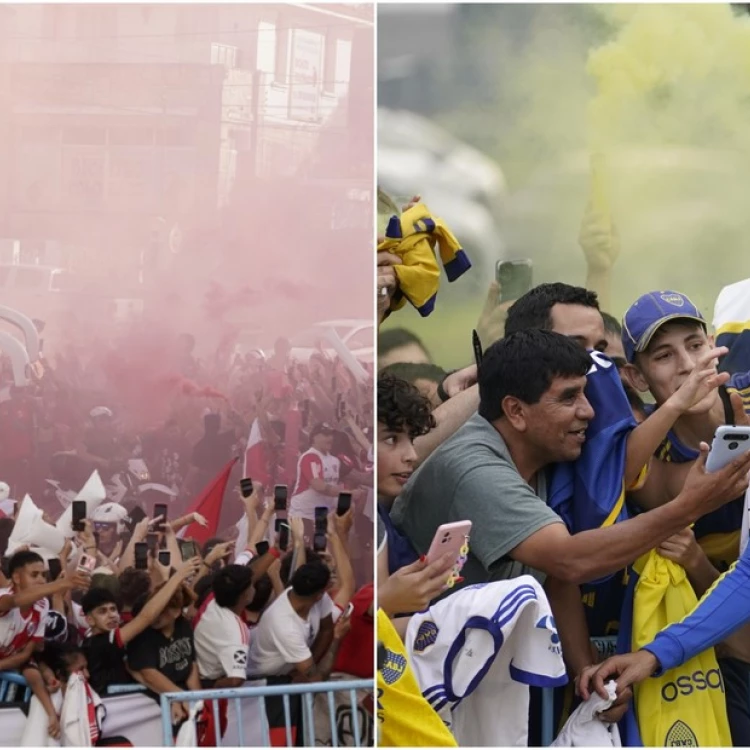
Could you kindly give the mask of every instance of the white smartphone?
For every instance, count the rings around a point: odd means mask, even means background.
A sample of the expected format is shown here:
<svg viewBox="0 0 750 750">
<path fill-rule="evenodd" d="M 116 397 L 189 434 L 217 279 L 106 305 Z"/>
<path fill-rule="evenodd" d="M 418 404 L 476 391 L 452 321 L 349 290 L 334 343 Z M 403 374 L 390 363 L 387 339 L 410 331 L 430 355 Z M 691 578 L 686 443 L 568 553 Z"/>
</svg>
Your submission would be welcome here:
<svg viewBox="0 0 750 750">
<path fill-rule="evenodd" d="M 351 617 L 352 614 L 354 609 L 354 605 L 351 601 L 347 606 L 344 613 L 343 617 L 347 618 Z"/>
<path fill-rule="evenodd" d="M 710 473 L 719 471 L 734 460 L 750 450 L 750 426 L 733 426 L 725 425 L 719 427 L 716 431 L 706 464 L 706 470 Z"/>
<path fill-rule="evenodd" d="M 441 525 L 436 532 L 428 552 L 426 558 L 428 564 L 450 552 L 455 558 L 458 561 L 462 547 L 466 544 L 471 531 L 472 525 L 472 521 L 462 521 L 458 522 Z"/>
</svg>

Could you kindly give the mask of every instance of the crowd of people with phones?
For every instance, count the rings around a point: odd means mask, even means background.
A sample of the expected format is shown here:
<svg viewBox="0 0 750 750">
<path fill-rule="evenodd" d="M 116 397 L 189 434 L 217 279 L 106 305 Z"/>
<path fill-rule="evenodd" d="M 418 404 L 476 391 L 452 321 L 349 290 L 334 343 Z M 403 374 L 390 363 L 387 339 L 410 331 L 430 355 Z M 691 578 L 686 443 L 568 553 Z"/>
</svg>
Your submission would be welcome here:
<svg viewBox="0 0 750 750">
<path fill-rule="evenodd" d="M 147 402 L 153 382 L 130 371 L 127 390 L 111 361 L 112 350 L 81 351 L 73 348 L 43 360 L 30 384 L 18 387 L 6 359 L 0 372 L 0 681 L 10 672 L 25 679 L 21 689 L 11 680 L 10 704 L 22 702 L 26 685 L 31 693 L 19 745 L 161 744 L 159 703 L 162 693 L 373 677 L 373 558 L 372 384 L 352 373 L 335 352 L 319 350 L 306 362 L 296 361 L 286 340 L 279 339 L 272 355 L 247 354 L 201 362 L 194 354 L 195 339 L 185 334 L 174 344 L 175 374 L 151 415 L 133 394 Z M 239 718 L 234 702 L 205 703 L 197 714 L 188 702 L 170 702 L 175 738 L 189 724 L 199 745 L 237 744 Z M 265 724 L 275 745 L 299 740 L 304 722 L 299 695 L 286 706 L 280 697 L 265 701 L 266 717 L 245 714 L 244 741 L 259 737 Z M 354 726 L 364 744 L 372 734 L 372 719 L 345 697 L 336 703 L 335 719 L 340 744 L 354 744 Z M 315 736 L 323 744 L 332 741 L 327 700 L 315 713 Z M 152 706 L 127 717 L 117 701 L 133 692 Z M 147 713 L 156 732 L 143 736 Z"/>
<path fill-rule="evenodd" d="M 634 296 L 620 321 L 604 308 L 619 244 L 610 219 L 588 207 L 580 239 L 589 265 L 586 286 L 532 282 L 529 261 L 500 262 L 473 337 L 475 361 L 452 373 L 440 368 L 412 329 L 388 326 L 380 330 L 377 417 L 379 719 L 383 746 L 541 745 L 544 724 L 553 729 L 556 746 L 750 745 L 750 665 L 746 543 L 748 523 L 745 499 L 750 468 L 748 280 L 725 287 L 717 301 L 712 328 L 709 315 L 680 290 L 651 289 Z M 438 221 L 416 198 L 402 209 L 381 192 L 377 290 L 379 322 L 395 317 L 419 270 L 411 250 L 420 241 L 441 254 Z M 554 701 L 543 700 L 544 689 L 554 688 Z M 406 227 L 402 242 L 387 242 Z"/>
</svg>

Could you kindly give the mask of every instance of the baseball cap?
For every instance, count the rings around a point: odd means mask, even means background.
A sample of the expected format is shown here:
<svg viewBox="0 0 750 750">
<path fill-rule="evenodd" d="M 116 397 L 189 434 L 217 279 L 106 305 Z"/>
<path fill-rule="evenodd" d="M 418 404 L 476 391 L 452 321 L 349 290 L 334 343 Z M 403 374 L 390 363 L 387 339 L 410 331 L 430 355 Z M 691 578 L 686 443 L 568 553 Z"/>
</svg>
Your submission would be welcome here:
<svg viewBox="0 0 750 750">
<path fill-rule="evenodd" d="M 320 434 L 329 435 L 333 435 L 334 429 L 328 424 L 324 422 L 316 424 L 312 429 L 310 433 L 310 439 L 312 440 L 316 435 Z"/>
<path fill-rule="evenodd" d="M 673 291 L 652 291 L 641 296 L 632 304 L 623 317 L 622 341 L 627 361 L 633 363 L 636 353 L 645 351 L 653 337 L 660 327 L 670 320 L 685 319 L 696 321 L 706 328 L 706 322 L 702 314 L 690 299 L 682 293 Z"/>
</svg>

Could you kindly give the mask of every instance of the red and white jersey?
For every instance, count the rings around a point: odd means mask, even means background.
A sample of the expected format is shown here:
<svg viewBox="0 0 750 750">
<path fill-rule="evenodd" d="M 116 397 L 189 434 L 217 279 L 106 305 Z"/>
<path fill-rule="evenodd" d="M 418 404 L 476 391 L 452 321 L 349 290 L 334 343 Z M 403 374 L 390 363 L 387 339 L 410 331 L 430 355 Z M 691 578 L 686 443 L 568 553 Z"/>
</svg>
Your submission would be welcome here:
<svg viewBox="0 0 750 750">
<path fill-rule="evenodd" d="M 211 593 L 195 617 L 193 624 L 196 658 L 201 679 L 215 680 L 225 677 L 246 679 L 249 638 L 248 628 L 242 619 L 230 610 L 219 606 Z"/>
<path fill-rule="evenodd" d="M 337 498 L 326 495 L 316 491 L 311 486 L 312 480 L 321 479 L 330 485 L 337 485 L 339 481 L 341 464 L 338 458 L 330 454 L 324 454 L 311 447 L 307 452 L 303 453 L 298 461 L 296 485 L 290 503 L 290 515 L 315 520 L 315 507 L 325 506 L 332 510 L 337 502 Z"/>
<path fill-rule="evenodd" d="M 23 616 L 20 609 L 16 607 L 0 616 L 0 658 L 6 658 L 18 653 L 25 648 L 30 641 L 43 642 L 44 638 L 46 621 L 49 608 L 48 600 L 44 598 L 34 603 L 27 614 Z M 1 588 L 0 597 L 14 595 L 14 590 L 10 588 Z"/>
</svg>

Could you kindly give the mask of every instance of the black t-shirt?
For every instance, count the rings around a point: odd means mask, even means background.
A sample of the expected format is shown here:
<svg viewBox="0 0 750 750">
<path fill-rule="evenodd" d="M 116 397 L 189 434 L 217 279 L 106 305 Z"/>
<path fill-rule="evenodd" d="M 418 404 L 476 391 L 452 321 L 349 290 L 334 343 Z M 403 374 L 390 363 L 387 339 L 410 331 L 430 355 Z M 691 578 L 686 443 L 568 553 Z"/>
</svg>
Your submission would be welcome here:
<svg viewBox="0 0 750 750">
<path fill-rule="evenodd" d="M 91 686 L 98 693 L 104 696 L 109 685 L 130 684 L 133 680 L 125 666 L 126 651 L 120 635 L 120 628 L 107 633 L 89 636 L 84 640 L 82 648 L 87 658 Z"/>
<path fill-rule="evenodd" d="M 128 645 L 127 649 L 129 666 L 136 671 L 148 668 L 158 671 L 182 689 L 187 689 L 187 681 L 191 673 L 195 659 L 193 631 L 187 619 L 181 616 L 176 620 L 172 637 L 168 638 L 155 628 L 148 628 Z"/>
</svg>

